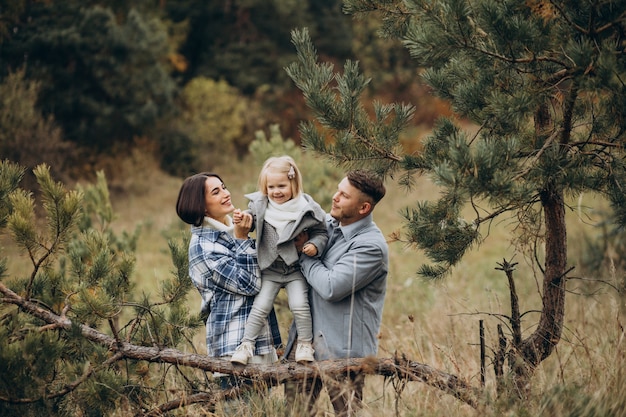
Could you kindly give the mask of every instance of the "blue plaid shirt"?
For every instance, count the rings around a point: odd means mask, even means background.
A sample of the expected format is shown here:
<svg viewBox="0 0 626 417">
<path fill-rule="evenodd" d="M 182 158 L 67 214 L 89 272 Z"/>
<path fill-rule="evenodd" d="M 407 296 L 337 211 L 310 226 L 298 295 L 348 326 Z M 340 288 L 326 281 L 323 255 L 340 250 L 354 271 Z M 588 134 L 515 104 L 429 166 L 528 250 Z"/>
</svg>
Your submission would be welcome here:
<svg viewBox="0 0 626 417">
<path fill-rule="evenodd" d="M 209 312 L 206 327 L 207 354 L 212 357 L 232 355 L 243 337 L 245 324 L 253 304 L 254 298 L 261 288 L 261 281 L 253 239 L 242 240 L 233 238 L 229 233 L 204 226 L 197 227 L 191 226 L 192 234 L 189 247 L 189 275 L 202 297 L 202 309 Z M 278 324 L 273 309 L 268 318 L 268 324 L 264 328 L 256 341 L 255 355 L 264 355 L 272 352 L 274 346 L 279 346 L 281 342 Z"/>
</svg>

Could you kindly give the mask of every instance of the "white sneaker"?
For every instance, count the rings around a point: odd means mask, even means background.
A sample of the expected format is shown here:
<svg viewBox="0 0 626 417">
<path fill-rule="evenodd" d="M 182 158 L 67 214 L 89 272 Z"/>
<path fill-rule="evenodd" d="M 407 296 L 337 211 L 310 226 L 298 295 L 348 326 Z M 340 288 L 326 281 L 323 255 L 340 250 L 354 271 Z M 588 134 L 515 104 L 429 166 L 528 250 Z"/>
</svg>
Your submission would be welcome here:
<svg viewBox="0 0 626 417">
<path fill-rule="evenodd" d="M 254 343 L 250 342 L 242 342 L 237 348 L 235 352 L 231 358 L 231 362 L 238 363 L 244 365 L 248 364 L 248 360 L 254 356 Z"/>
<path fill-rule="evenodd" d="M 295 357 L 296 362 L 300 363 L 307 362 L 314 362 L 314 350 L 311 343 L 304 342 L 306 343 L 298 343 L 297 345 Z"/>
</svg>

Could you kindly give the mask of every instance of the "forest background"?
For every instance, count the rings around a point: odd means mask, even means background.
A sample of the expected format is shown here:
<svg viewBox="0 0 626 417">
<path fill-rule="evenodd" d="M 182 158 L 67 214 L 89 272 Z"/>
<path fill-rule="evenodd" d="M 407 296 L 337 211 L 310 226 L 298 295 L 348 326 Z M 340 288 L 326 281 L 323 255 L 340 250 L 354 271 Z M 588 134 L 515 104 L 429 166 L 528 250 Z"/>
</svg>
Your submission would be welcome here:
<svg viewBox="0 0 626 417">
<path fill-rule="evenodd" d="M 408 53 L 397 43 L 377 38 L 375 22 L 366 20 L 358 22 L 341 13 L 340 1 L 299 2 L 285 1 L 204 2 L 203 1 L 140 1 L 131 3 L 116 1 L 3 2 L 0 26 L 0 74 L 3 80 L 3 114 L 22 113 L 24 120 L 6 121 L 0 151 L 3 156 L 33 168 L 38 162 L 48 162 L 63 179 L 84 178 L 103 168 L 113 188 L 126 176 L 115 166 L 119 156 L 136 150 L 153 155 L 166 173 L 181 176 L 215 165 L 214 151 L 238 161 L 245 155 L 256 131 L 278 123 L 283 135 L 299 141 L 298 124 L 308 114 L 302 96 L 284 71 L 284 67 L 295 59 L 295 50 L 290 41 L 290 30 L 306 26 L 314 38 L 321 55 L 335 63 L 357 55 L 368 75 L 376 79 L 369 94 L 388 101 L 410 101 L 421 105 L 413 124 L 426 127 L 447 107 L 436 100 L 417 81 L 418 73 L 410 66 Z M 27 124 L 40 135 L 35 141 L 25 136 L 19 123 Z M 35 106 L 39 116 L 15 111 L 21 106 Z"/>
<path fill-rule="evenodd" d="M 292 29 L 307 26 L 323 61 L 339 63 L 356 56 L 364 73 L 373 80 L 365 94 L 366 101 L 409 102 L 417 107 L 409 129 L 404 131 L 401 142 L 407 153 L 421 151 L 421 141 L 439 116 L 455 116 L 446 103 L 431 95 L 402 44 L 378 37 L 376 20 L 357 20 L 341 13 L 341 1 L 259 1 L 225 2 L 203 1 L 86 1 L 35 2 L 3 0 L 0 24 L 0 158 L 17 162 L 29 169 L 21 187 L 39 192 L 31 170 L 41 163 L 48 163 L 54 178 L 71 185 L 96 181 L 99 170 L 106 176 L 116 217 L 111 226 L 117 233 L 139 229 L 134 280 L 140 290 L 147 290 L 170 274 L 171 262 L 166 240 L 184 232 L 172 209 L 179 186 L 186 174 L 212 169 L 224 176 L 238 206 L 244 206 L 243 193 L 252 191 L 263 159 L 269 152 L 292 153 L 300 159 L 310 190 L 326 208 L 340 173 L 315 155 L 300 150 L 299 121 L 311 118 L 303 97 L 283 69 L 297 57 L 289 36 Z M 418 199 L 436 198 L 439 189 L 427 178 L 419 178 L 411 191 L 389 180 L 389 194 L 376 211 L 376 220 L 390 240 L 391 254 L 389 287 L 381 339 L 381 357 L 400 353 L 478 384 L 481 377 L 478 320 L 488 318 L 487 341 L 495 353 L 497 341 L 494 325 L 507 311 L 507 281 L 497 262 L 519 256 L 510 241 L 510 223 L 495 224 L 489 231 L 489 244 L 469 253 L 445 281 L 423 283 L 415 272 L 427 258 L 415 248 L 393 238 L 404 225 L 400 211 Z M 568 305 L 564 337 L 556 353 L 540 367 L 529 403 L 496 405 L 500 412 L 534 415 L 618 415 L 623 393 L 623 274 L 620 259 L 621 238 L 603 233 L 605 201 L 586 195 L 569 203 L 570 249 L 580 280 L 568 289 L 575 295 Z M 393 415 L 472 415 L 475 411 L 442 392 L 416 383 L 400 389 L 373 377 L 367 394 L 372 407 Z M 2 235 L 2 246 L 9 259 L 8 276 L 23 274 L 28 263 L 6 235 Z M 517 290 L 528 300 L 524 310 L 532 312 L 537 285 L 527 279 Z M 200 304 L 197 294 L 191 294 L 188 307 L 192 311 Z M 268 148 L 261 144 L 263 136 L 278 140 Z M 202 330 L 194 339 L 199 349 L 203 346 Z M 283 331 L 289 320 L 283 304 L 282 319 Z M 521 262 L 521 274 L 532 270 L 532 265 Z M 606 267 L 607 251 L 613 251 L 613 262 Z"/>
</svg>

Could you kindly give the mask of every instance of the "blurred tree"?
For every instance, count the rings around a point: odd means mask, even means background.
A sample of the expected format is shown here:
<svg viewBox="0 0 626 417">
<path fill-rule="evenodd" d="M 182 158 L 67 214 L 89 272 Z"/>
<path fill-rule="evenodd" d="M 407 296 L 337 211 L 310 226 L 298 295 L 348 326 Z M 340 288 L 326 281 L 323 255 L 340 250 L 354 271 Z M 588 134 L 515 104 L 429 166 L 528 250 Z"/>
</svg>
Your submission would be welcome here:
<svg viewBox="0 0 626 417">
<path fill-rule="evenodd" d="M 292 38 L 300 58 L 287 69 L 315 113 L 319 126 L 309 122 L 301 125 L 303 142 L 340 164 L 373 168 L 383 176 L 398 176 L 401 182 L 410 186 L 414 174 L 428 173 L 441 188 L 439 200 L 419 203 L 405 212 L 407 241 L 424 250 L 436 264 L 423 266 L 419 273 L 432 279 L 444 276 L 471 246 L 481 243 L 481 229 L 500 217 L 512 217 L 516 222 L 516 243 L 536 263 L 542 275 L 541 310 L 533 332 L 522 337 L 521 316 L 513 279 L 514 264 L 505 261 L 500 267 L 509 277 L 512 313 L 509 318 L 511 334 L 507 356 L 517 392 L 521 394 L 529 387 L 529 380 L 537 366 L 552 353 L 562 336 L 568 273 L 567 229 L 565 219 L 566 197 L 584 192 L 599 193 L 610 201 L 621 225 L 626 224 L 626 169 L 624 148 L 626 136 L 626 39 L 626 3 L 610 1 L 593 2 L 505 1 L 484 0 L 398 1 L 347 0 L 345 10 L 351 14 L 378 13 L 386 34 L 400 38 L 415 60 L 416 67 L 425 67 L 424 78 L 438 96 L 450 101 L 455 112 L 479 126 L 478 133 L 465 132 L 451 120 L 441 120 L 419 154 L 404 154 L 398 139 L 414 110 L 411 106 L 374 104 L 374 119 L 369 119 L 360 100 L 368 82 L 355 63 L 347 61 L 342 75 L 334 72 L 332 65 L 318 62 L 316 51 L 306 31 L 295 31 Z M 470 222 L 460 218 L 461 211 L 468 205 L 476 215 Z"/>
<path fill-rule="evenodd" d="M 23 12 L 15 34 L 3 43 L 0 52 L 3 70 L 25 66 L 28 78 L 39 80 L 41 84 L 40 106 L 44 114 L 54 114 L 56 121 L 63 127 L 66 138 L 82 145 L 105 149 L 116 141 L 129 141 L 134 136 L 150 130 L 158 119 L 170 113 L 177 87 L 169 73 L 166 58 L 168 51 L 167 34 L 160 20 L 132 9 L 120 17 L 111 9 L 98 6 L 86 6 L 74 1 L 61 2 L 31 2 Z"/>
<path fill-rule="evenodd" d="M 26 6 L 26 0 L 0 0 L 0 45 L 4 40 L 8 39 L 16 28 L 20 16 L 23 12 Z"/>
<path fill-rule="evenodd" d="M 260 112 L 254 120 L 248 120 L 244 140 L 237 144 L 238 152 L 245 150 L 254 131 L 271 123 L 281 123 L 282 130 L 300 142 L 294 120 L 300 120 L 307 110 L 282 69 L 295 57 L 288 41 L 290 29 L 307 26 L 324 56 L 332 60 L 341 60 L 355 54 L 364 60 L 364 69 L 375 78 L 386 80 L 380 89 L 387 99 L 417 97 L 428 101 L 431 95 L 415 82 L 416 71 L 406 67 L 408 55 L 396 41 L 374 39 L 374 19 L 355 21 L 340 12 L 341 0 L 326 0 L 299 2 L 291 0 L 237 0 L 232 2 L 189 0 L 140 0 L 133 2 L 118 0 L 65 0 L 48 2 L 13 2 L 2 8 L 3 19 L 0 23 L 0 78 L 24 66 L 27 78 L 41 84 L 38 105 L 45 116 L 52 115 L 64 131 L 64 138 L 98 151 L 110 149 L 109 145 L 123 143 L 132 147 L 134 135 L 156 139 L 164 149 L 181 149 L 180 144 L 166 142 L 185 135 L 171 129 L 171 118 L 179 110 L 175 99 L 178 89 L 197 77 L 223 80 L 259 105 Z M 422 110 L 414 120 L 418 123 L 430 123 L 440 106 L 423 106 L 433 110 Z M 163 166 L 172 165 L 164 159 Z"/>
<path fill-rule="evenodd" d="M 219 151 L 221 160 L 228 155 L 240 157 L 247 152 L 248 145 L 252 140 L 251 128 L 261 116 L 257 103 L 241 93 L 224 80 L 216 81 L 201 76 L 193 79 L 184 86 L 178 101 L 180 108 L 176 116 L 167 121 L 167 125 L 158 135 L 159 139 L 162 168 L 172 175 L 184 176 L 209 169 L 216 164 L 215 154 Z"/>
<path fill-rule="evenodd" d="M 189 20 L 189 36 L 180 50 L 189 63 L 186 79 L 202 76 L 218 80 L 224 79 L 248 96 L 264 85 L 288 87 L 288 80 L 282 68 L 293 59 L 292 50 L 289 43 L 289 31 L 295 27 L 306 26 L 321 39 L 326 54 L 343 59 L 351 54 L 351 27 L 349 18 L 338 13 L 341 2 L 337 0 L 309 1 L 279 0 L 236 0 L 232 2 L 191 0 L 180 0 L 165 2 L 166 15 L 174 22 Z"/>
<path fill-rule="evenodd" d="M 56 124 L 51 116 L 44 118 L 36 105 L 40 88 L 40 82 L 25 80 L 24 68 L 11 73 L 0 83 L 0 157 L 18 162 L 30 172 L 36 166 L 44 162 L 53 167 L 56 174 L 67 179 L 69 169 L 66 163 L 72 159 L 72 149 L 69 143 L 63 140 L 61 130 Z M 36 184 L 32 176 L 27 174 L 23 188 L 33 189 Z"/>
<path fill-rule="evenodd" d="M 250 99 L 244 96 L 235 88 L 231 86 L 224 80 L 216 81 L 202 77 L 196 77 L 184 86 L 181 96 L 181 115 L 175 120 L 175 125 L 179 130 L 183 131 L 191 138 L 200 166 L 211 167 L 209 154 L 218 151 L 225 155 L 233 153 L 236 149 L 238 142 L 244 140 L 247 114 L 254 112 L 253 105 Z"/>
</svg>

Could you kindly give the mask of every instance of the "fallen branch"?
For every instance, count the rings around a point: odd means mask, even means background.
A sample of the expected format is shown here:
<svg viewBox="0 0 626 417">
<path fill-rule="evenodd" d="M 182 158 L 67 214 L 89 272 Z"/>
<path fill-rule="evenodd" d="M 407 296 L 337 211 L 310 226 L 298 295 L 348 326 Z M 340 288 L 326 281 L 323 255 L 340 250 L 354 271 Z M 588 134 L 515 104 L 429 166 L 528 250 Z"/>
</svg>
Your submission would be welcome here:
<svg viewBox="0 0 626 417">
<path fill-rule="evenodd" d="M 371 374 L 404 379 L 411 381 L 419 381 L 441 390 L 474 407 L 478 406 L 479 390 L 456 376 L 433 368 L 428 365 L 408 360 L 404 356 L 391 358 L 359 358 L 322 361 L 307 365 L 300 365 L 294 362 L 285 362 L 269 365 L 233 366 L 230 362 L 199 354 L 184 353 L 176 349 L 147 346 L 140 346 L 116 339 L 84 324 L 79 324 L 81 334 L 90 341 L 106 346 L 111 352 L 121 359 L 130 359 L 187 366 L 206 371 L 224 373 L 251 379 L 271 385 L 277 385 L 288 381 L 314 379 L 323 375 L 328 378 L 335 378 L 349 372 Z M 73 325 L 70 319 L 51 312 L 30 301 L 24 299 L 0 282 L 0 293 L 3 294 L 2 302 L 16 305 L 23 311 L 59 328 L 69 330 Z"/>
<path fill-rule="evenodd" d="M 197 403 L 207 404 L 213 409 L 218 402 L 226 398 L 230 398 L 230 395 L 225 395 L 223 392 L 219 393 L 209 392 L 204 392 L 191 395 L 185 397 L 167 402 L 146 413 L 140 413 L 136 416 L 147 417 L 161 417 L 165 413 L 171 411 Z M 236 395 L 239 390 L 230 390 L 234 392 L 231 395 Z"/>
</svg>

